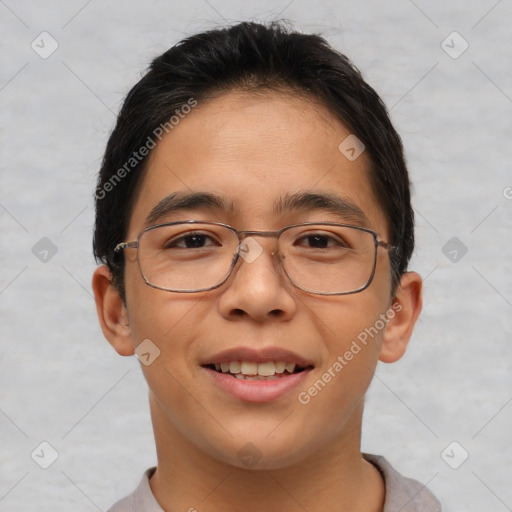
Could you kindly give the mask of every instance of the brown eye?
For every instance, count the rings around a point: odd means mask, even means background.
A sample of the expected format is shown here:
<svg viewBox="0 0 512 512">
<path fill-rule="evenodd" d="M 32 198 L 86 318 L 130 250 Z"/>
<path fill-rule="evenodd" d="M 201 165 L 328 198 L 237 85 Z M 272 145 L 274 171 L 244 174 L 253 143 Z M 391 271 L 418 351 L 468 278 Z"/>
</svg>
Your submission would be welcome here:
<svg viewBox="0 0 512 512">
<path fill-rule="evenodd" d="M 177 237 L 165 243 L 164 246 L 165 249 L 179 248 L 186 249 L 190 249 L 201 248 L 214 245 L 221 245 L 210 236 L 205 234 L 199 233 L 188 233 L 188 234 Z"/>
<path fill-rule="evenodd" d="M 319 249 L 323 249 L 335 247 L 349 247 L 343 241 L 336 237 L 331 236 L 317 233 L 318 234 L 309 234 L 301 237 L 296 241 L 296 245 L 309 248 Z"/>
</svg>

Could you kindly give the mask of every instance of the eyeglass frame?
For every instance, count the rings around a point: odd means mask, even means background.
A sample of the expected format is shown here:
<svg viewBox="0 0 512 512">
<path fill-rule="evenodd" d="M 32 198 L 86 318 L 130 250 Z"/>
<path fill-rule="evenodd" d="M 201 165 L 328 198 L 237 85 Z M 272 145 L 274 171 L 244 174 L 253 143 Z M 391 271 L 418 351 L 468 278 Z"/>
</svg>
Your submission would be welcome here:
<svg viewBox="0 0 512 512">
<path fill-rule="evenodd" d="M 240 231 L 233 227 L 224 223 L 211 221 L 187 220 L 185 221 L 179 221 L 155 224 L 142 229 L 137 236 L 136 240 L 128 242 L 121 242 L 116 245 L 114 249 L 114 253 L 119 254 L 127 248 L 132 248 L 137 249 L 137 263 L 145 284 L 153 288 L 168 292 L 179 293 L 196 293 L 210 291 L 221 287 L 231 277 L 240 257 L 240 250 L 243 240 L 252 236 L 260 236 L 270 238 L 275 238 L 277 243 L 282 233 L 292 228 L 303 226 L 335 226 L 355 229 L 372 235 L 374 243 L 374 254 L 372 270 L 368 279 L 365 285 L 355 290 L 346 292 L 316 292 L 301 287 L 294 282 L 288 274 L 282 263 L 282 259 L 278 258 L 280 268 L 291 284 L 300 290 L 314 295 L 331 296 L 346 295 L 358 293 L 368 288 L 372 282 L 374 277 L 377 263 L 378 248 L 381 247 L 390 252 L 398 248 L 390 243 L 380 239 L 377 233 L 367 228 L 347 224 L 331 222 L 310 222 L 294 224 L 286 226 L 276 231 L 264 231 L 244 230 Z M 233 256 L 230 269 L 225 278 L 218 284 L 207 288 L 196 290 L 174 290 L 162 287 L 154 284 L 149 281 L 142 270 L 138 254 L 139 245 L 141 237 L 148 231 L 162 227 L 177 225 L 179 224 L 201 224 L 221 226 L 230 230 L 237 236 L 239 243 L 236 251 Z M 275 255 L 276 251 L 272 251 L 271 256 Z"/>
</svg>

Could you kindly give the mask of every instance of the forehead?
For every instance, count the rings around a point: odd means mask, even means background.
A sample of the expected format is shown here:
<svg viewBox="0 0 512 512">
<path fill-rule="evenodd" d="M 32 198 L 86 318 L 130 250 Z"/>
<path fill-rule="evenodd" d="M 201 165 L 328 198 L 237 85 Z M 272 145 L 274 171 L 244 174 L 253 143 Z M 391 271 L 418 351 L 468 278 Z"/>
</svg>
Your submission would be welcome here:
<svg viewBox="0 0 512 512">
<path fill-rule="evenodd" d="M 145 174 L 140 184 L 130 222 L 129 232 L 133 237 L 146 225 L 149 219 L 156 221 L 154 212 L 169 197 L 208 193 L 223 199 L 221 209 L 203 205 L 199 208 L 190 207 L 172 213 L 184 219 L 208 210 L 215 211 L 215 220 L 227 221 L 240 229 L 267 229 L 275 224 L 279 217 L 284 221 L 282 205 L 291 197 L 303 197 L 307 195 L 328 196 L 336 202 L 338 198 L 362 211 L 369 227 L 382 234 L 387 234 L 385 218 L 369 180 L 369 162 L 364 151 L 357 159 L 349 159 L 338 147 L 352 134 L 328 109 L 314 100 L 293 93 L 269 92 L 248 93 L 236 91 L 200 103 L 163 137 L 149 157 Z M 290 211 L 289 221 L 297 221 Z"/>
</svg>

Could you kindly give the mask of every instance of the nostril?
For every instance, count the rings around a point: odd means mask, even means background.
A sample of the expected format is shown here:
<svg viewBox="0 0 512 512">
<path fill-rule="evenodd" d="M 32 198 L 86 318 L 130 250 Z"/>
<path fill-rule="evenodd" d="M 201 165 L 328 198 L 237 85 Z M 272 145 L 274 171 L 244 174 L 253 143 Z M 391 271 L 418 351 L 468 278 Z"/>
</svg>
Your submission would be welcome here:
<svg viewBox="0 0 512 512">
<path fill-rule="evenodd" d="M 274 318 L 278 319 L 283 317 L 287 314 L 281 309 L 275 309 L 270 311 L 263 317 L 266 318 Z M 231 316 L 241 318 L 247 316 L 245 315 L 254 316 L 249 313 L 249 312 L 239 308 L 235 308 L 231 310 Z M 264 320 L 263 318 L 262 321 Z"/>
</svg>

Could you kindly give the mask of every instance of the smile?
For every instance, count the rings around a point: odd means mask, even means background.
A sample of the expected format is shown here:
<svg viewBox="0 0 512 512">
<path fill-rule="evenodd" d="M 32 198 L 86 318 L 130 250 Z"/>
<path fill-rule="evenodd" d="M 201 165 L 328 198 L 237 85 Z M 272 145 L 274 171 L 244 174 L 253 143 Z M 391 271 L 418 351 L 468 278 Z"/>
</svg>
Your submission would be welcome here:
<svg viewBox="0 0 512 512">
<path fill-rule="evenodd" d="M 213 364 L 208 367 L 218 372 L 228 374 L 240 380 L 275 380 L 283 378 L 295 373 L 299 373 L 305 369 L 294 363 L 287 363 L 283 361 L 269 361 L 258 363 L 251 361 L 231 361 Z"/>
<path fill-rule="evenodd" d="M 255 349 L 247 346 L 229 349 L 208 357 L 200 363 L 201 367 L 213 388 L 225 396 L 248 402 L 270 402 L 282 398 L 304 386 L 304 383 L 314 366 L 311 360 L 305 358 L 296 353 L 277 347 L 270 347 Z"/>
</svg>

